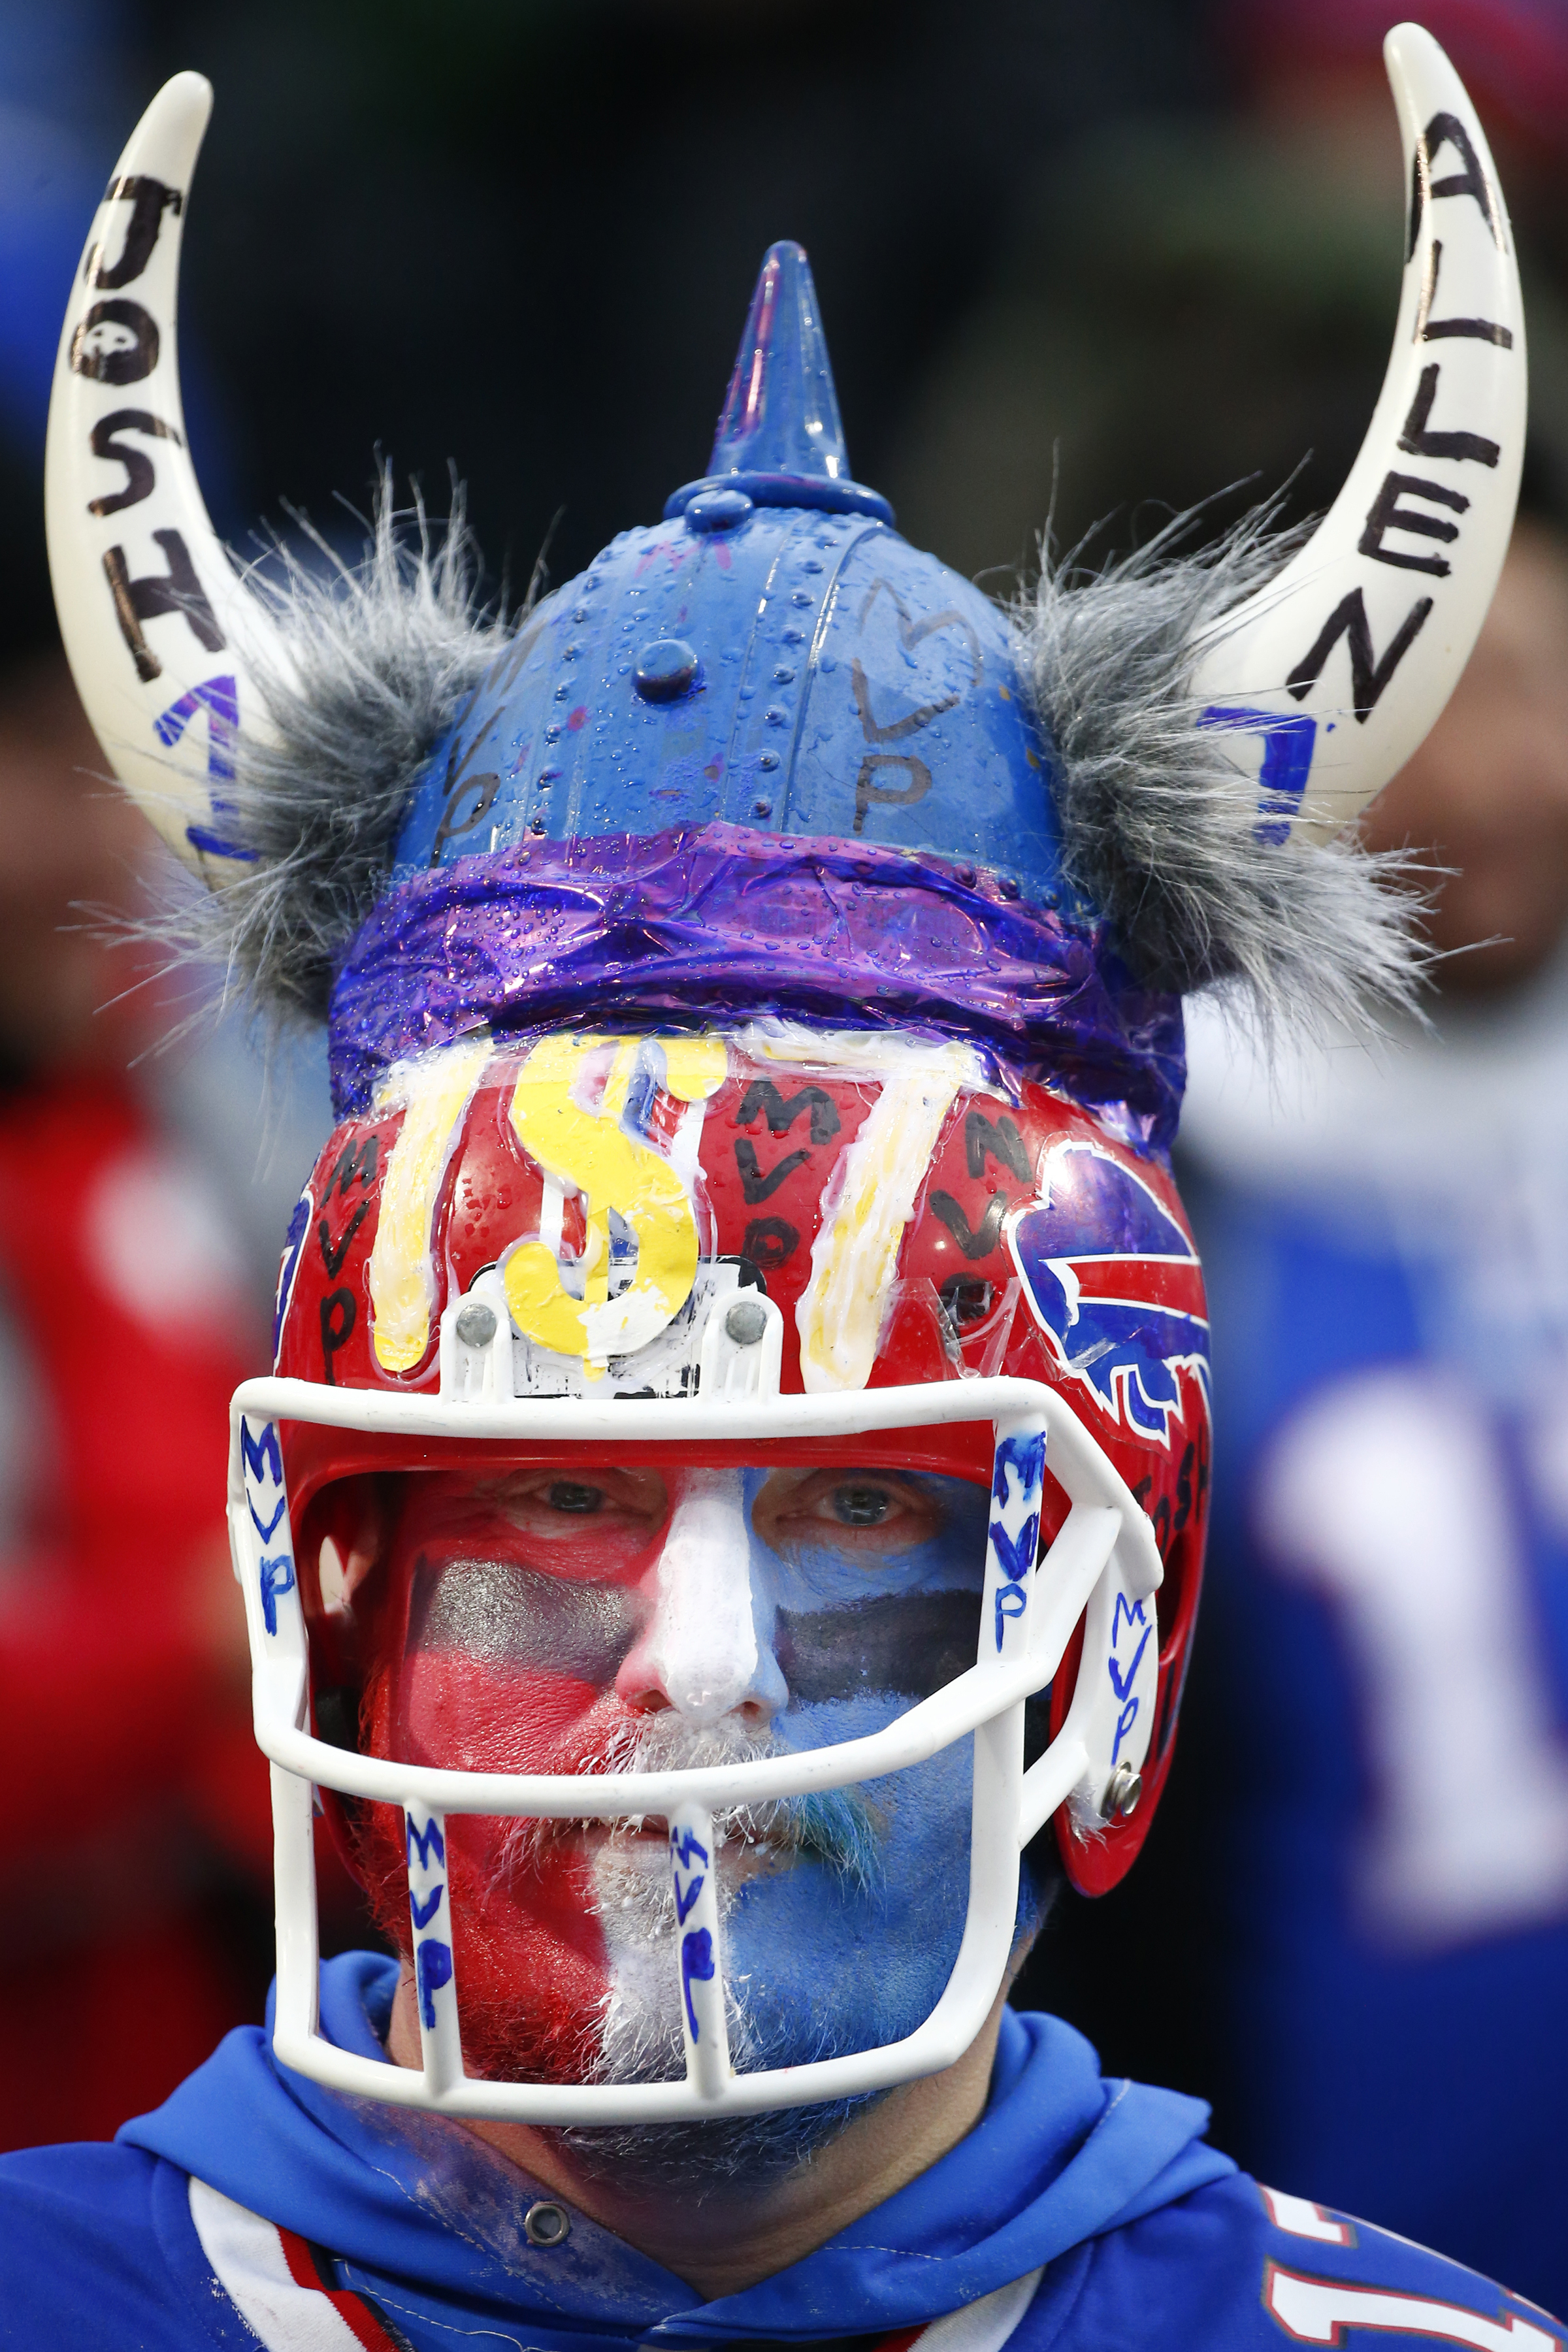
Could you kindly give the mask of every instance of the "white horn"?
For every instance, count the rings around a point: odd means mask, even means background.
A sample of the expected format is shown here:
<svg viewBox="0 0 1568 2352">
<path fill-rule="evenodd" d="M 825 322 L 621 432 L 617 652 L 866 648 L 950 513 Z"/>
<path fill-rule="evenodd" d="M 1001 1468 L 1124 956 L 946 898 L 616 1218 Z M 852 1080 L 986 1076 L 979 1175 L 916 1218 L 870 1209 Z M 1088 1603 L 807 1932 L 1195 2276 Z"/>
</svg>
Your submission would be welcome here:
<svg viewBox="0 0 1568 2352">
<path fill-rule="evenodd" d="M 1526 356 L 1519 278 L 1510 224 L 1486 141 L 1466 91 L 1440 46 L 1420 26 L 1404 23 L 1387 35 L 1384 53 L 1400 122 L 1410 190 L 1405 274 L 1393 352 L 1367 437 L 1341 494 L 1311 539 L 1274 581 L 1226 617 L 1206 639 L 1194 680 L 1202 725 L 1235 734 L 1237 763 L 1257 770 L 1259 748 L 1263 837 L 1330 838 L 1365 806 L 1412 755 L 1438 717 L 1479 633 L 1507 551 L 1517 499 L 1526 425 Z"/>
<path fill-rule="evenodd" d="M 249 656 L 267 646 L 278 660 L 271 617 L 233 568 L 208 520 L 186 444 L 177 363 L 176 322 L 179 258 L 189 183 L 212 107 L 211 85 L 188 71 L 168 81 L 147 110 L 122 153 L 93 225 L 65 322 L 53 383 L 46 457 L 46 526 L 54 593 L 66 651 L 85 710 L 116 774 L 177 855 L 215 887 L 242 873 L 225 793 L 237 732 L 261 720 Z"/>
</svg>

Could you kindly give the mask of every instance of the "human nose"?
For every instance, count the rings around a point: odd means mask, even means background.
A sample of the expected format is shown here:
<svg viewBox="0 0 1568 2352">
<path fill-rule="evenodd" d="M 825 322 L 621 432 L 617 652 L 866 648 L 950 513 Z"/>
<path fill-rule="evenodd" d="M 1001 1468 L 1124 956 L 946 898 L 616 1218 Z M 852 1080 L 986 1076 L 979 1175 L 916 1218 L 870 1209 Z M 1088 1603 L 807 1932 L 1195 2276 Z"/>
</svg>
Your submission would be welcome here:
<svg viewBox="0 0 1568 2352">
<path fill-rule="evenodd" d="M 647 1630 L 626 1659 L 616 1679 L 616 1693 L 635 1710 L 650 1714 L 669 1706 L 697 1725 L 710 1725 L 737 1711 L 752 1725 L 765 1724 L 787 1701 L 789 1692 L 772 1649 L 769 1608 L 752 1573 L 752 1543 L 742 1472 L 709 1469 L 690 1472 L 673 1512 L 657 1568 L 656 1601 Z"/>
</svg>

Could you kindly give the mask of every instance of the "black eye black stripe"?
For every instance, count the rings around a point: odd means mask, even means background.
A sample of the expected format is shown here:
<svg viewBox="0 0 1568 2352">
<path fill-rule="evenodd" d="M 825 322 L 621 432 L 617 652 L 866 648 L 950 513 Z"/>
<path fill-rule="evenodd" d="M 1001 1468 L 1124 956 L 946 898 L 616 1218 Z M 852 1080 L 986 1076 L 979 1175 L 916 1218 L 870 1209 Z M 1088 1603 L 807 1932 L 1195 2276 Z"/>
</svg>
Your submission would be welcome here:
<svg viewBox="0 0 1568 2352">
<path fill-rule="evenodd" d="M 944 1591 L 910 1595 L 879 1594 L 830 1610 L 810 1612 L 779 1612 L 775 1651 L 794 1704 L 808 1705 L 876 1690 L 923 1698 L 936 1691 L 976 1662 L 982 1594 L 977 1590 Z"/>
</svg>

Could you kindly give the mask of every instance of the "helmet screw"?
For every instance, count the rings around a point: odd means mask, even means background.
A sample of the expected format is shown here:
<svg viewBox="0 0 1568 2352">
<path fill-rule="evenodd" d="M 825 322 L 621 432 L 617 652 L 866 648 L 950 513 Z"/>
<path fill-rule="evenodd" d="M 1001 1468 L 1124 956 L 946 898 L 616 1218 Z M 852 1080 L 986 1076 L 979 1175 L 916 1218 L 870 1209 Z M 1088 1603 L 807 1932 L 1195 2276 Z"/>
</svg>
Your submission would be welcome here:
<svg viewBox="0 0 1568 2352">
<path fill-rule="evenodd" d="M 752 1299 L 731 1305 L 725 1318 L 725 1332 L 733 1343 L 742 1347 L 753 1346 L 761 1340 L 768 1325 L 764 1308 Z"/>
<path fill-rule="evenodd" d="M 570 2218 L 563 2207 L 552 2201 L 537 2201 L 529 2208 L 524 2218 L 524 2232 L 531 2244 L 542 2247 L 555 2246 L 564 2242 L 570 2233 Z"/>
<path fill-rule="evenodd" d="M 1141 1773 L 1126 1762 L 1117 1765 L 1107 1785 L 1100 1807 L 1102 1817 L 1108 1821 L 1129 1818 L 1135 1811 L 1142 1792 Z"/>
<path fill-rule="evenodd" d="M 489 1346 L 494 1339 L 498 1326 L 498 1319 L 494 1308 L 482 1301 L 470 1301 L 460 1309 L 456 1319 L 456 1329 L 458 1339 L 466 1345 L 476 1349 Z"/>
</svg>

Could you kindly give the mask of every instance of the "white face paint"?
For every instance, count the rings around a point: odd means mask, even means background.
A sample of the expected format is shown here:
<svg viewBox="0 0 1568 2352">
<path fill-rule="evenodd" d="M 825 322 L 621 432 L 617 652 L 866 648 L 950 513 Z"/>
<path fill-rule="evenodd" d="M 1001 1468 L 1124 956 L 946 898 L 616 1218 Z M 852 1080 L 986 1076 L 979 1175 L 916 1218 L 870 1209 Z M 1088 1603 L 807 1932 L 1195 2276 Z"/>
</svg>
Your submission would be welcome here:
<svg viewBox="0 0 1568 2352">
<path fill-rule="evenodd" d="M 788 1703 L 789 1692 L 771 1645 L 773 1602 L 755 1567 L 743 1473 L 738 1469 L 692 1470 L 671 1517 L 657 1571 L 657 1598 L 652 1620 L 621 1668 L 616 1687 L 623 1697 L 656 1691 L 689 1722 L 706 1727 L 743 1708 L 754 1732 Z"/>
</svg>

